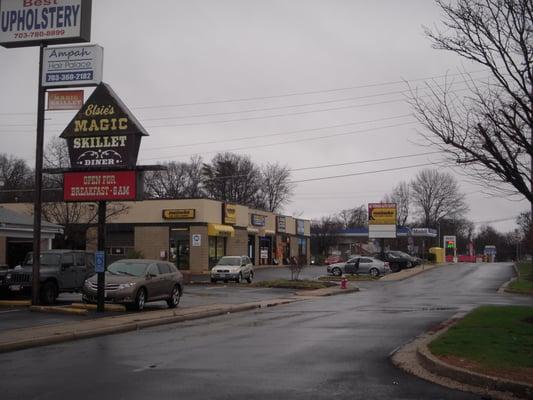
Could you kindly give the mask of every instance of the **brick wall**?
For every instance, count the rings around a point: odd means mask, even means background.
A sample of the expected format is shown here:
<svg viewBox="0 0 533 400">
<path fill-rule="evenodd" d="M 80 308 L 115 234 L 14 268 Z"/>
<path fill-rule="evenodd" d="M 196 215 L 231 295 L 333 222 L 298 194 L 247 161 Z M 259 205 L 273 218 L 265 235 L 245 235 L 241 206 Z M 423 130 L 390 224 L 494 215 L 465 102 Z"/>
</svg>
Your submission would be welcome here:
<svg viewBox="0 0 533 400">
<path fill-rule="evenodd" d="M 229 256 L 238 256 L 247 255 L 248 239 L 248 234 L 246 229 L 239 229 L 235 228 L 235 237 L 227 237 L 227 243 L 226 254 Z"/>
<path fill-rule="evenodd" d="M 169 227 L 165 227 L 149 226 L 143 227 L 138 226 L 134 228 L 134 240 L 135 250 L 142 252 L 145 259 L 160 259 L 160 252 L 164 250 L 167 252 L 167 258 L 168 260 L 169 242 Z"/>
</svg>

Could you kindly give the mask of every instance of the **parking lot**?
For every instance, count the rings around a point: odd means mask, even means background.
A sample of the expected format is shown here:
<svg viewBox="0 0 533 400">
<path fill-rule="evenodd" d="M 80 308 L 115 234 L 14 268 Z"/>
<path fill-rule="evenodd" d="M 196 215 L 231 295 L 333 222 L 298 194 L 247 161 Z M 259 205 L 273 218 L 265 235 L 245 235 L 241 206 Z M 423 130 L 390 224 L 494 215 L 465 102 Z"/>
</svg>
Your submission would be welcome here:
<svg viewBox="0 0 533 400">
<path fill-rule="evenodd" d="M 240 304 L 248 302 L 266 300 L 291 296 L 296 291 L 291 289 L 255 288 L 246 283 L 224 283 L 210 284 L 208 275 L 198 275 L 193 277 L 193 283 L 186 285 L 180 303 L 179 308 L 188 308 L 218 304 Z M 32 312 L 26 307 L 1 307 L 0 312 L 0 330 L 23 328 L 93 318 L 112 315 L 117 313 L 108 312 L 101 314 L 92 311 L 87 315 L 65 315 L 52 313 Z M 255 282 L 280 279 L 290 279 L 291 275 L 290 269 L 286 267 L 265 267 L 255 269 Z M 308 266 L 300 273 L 300 279 L 308 279 L 312 280 L 327 274 L 325 266 Z M 63 306 L 81 302 L 81 293 L 62 293 L 57 300 L 57 306 Z M 168 307 L 165 301 L 147 303 L 144 312 L 164 309 Z M 370 282 L 357 282 L 356 286 L 363 288 L 378 285 L 380 281 Z"/>
</svg>

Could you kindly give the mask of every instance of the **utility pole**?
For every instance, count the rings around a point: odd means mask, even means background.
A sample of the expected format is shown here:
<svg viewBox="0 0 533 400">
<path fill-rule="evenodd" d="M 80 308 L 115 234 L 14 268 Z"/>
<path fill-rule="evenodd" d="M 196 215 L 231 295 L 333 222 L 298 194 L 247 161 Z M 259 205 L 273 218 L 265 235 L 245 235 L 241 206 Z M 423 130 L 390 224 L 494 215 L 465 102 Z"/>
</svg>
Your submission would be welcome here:
<svg viewBox="0 0 533 400">
<path fill-rule="evenodd" d="M 41 239 L 42 203 L 42 177 L 43 157 L 44 135 L 44 116 L 45 90 L 42 84 L 43 58 L 44 50 L 47 45 L 41 42 L 39 56 L 38 98 L 36 144 L 35 169 L 35 186 L 34 209 L 34 224 L 33 229 L 34 233 L 33 244 L 32 290 L 32 305 L 39 305 L 40 265 Z"/>
<path fill-rule="evenodd" d="M 105 266 L 105 251 L 106 239 L 105 235 L 106 205 L 106 201 L 98 201 L 98 238 L 97 243 L 98 251 L 104 251 L 104 268 Z M 105 308 L 105 271 L 98 271 L 97 274 L 97 312 L 104 312 Z"/>
</svg>

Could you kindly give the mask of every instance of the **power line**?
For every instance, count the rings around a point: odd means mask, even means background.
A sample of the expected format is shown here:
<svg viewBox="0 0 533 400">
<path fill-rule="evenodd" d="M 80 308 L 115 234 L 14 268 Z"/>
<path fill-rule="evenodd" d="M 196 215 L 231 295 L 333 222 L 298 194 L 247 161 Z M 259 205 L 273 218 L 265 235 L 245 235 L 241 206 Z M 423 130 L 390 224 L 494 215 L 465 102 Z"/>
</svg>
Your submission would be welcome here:
<svg viewBox="0 0 533 400">
<path fill-rule="evenodd" d="M 420 153 L 404 155 L 381 158 L 369 160 L 356 161 L 352 162 L 348 162 L 335 164 L 331 164 L 316 166 L 300 168 L 289 170 L 292 172 L 306 170 L 326 168 L 333 167 L 350 165 L 367 163 L 372 162 L 376 162 L 392 160 L 405 158 L 423 156 L 427 155 L 443 153 L 445 151 L 436 151 L 432 152 Z"/>
<path fill-rule="evenodd" d="M 266 96 L 259 96 L 244 98 L 216 100 L 184 103 L 178 104 L 154 105 L 130 107 L 132 109 L 147 109 L 170 108 L 200 105 L 218 104 L 259 100 L 289 97 L 312 94 L 327 93 L 357 89 L 387 86 L 410 82 L 415 82 L 447 77 L 462 76 L 484 72 L 486 70 L 479 70 L 470 72 L 451 74 L 445 74 L 407 80 L 401 80 L 359 85 L 339 88 L 289 93 L 285 94 Z M 406 91 L 398 91 L 394 92 L 352 98 L 305 104 L 306 105 L 321 104 L 331 102 L 337 102 L 360 98 L 381 96 L 391 94 L 402 93 Z M 35 115 L 35 112 L 1 112 L 0 116 L 21 115 Z M 279 108 L 302 106 L 304 105 L 288 105 Z M 55 113 L 61 112 L 64 113 L 72 113 L 72 111 L 63 110 L 65 111 L 55 111 Z M 183 116 L 173 118 L 188 118 L 197 116 Z M 257 110 L 246 110 L 241 112 L 251 112 Z M 173 119 L 171 117 L 159 119 Z M 238 111 L 228 113 L 237 113 Z M 464 83 L 465 81 L 456 83 Z"/>
<path fill-rule="evenodd" d="M 402 126 L 414 124 L 418 123 L 418 121 L 411 121 L 413 122 L 402 123 L 379 127 L 359 130 L 322 136 L 311 138 L 298 139 L 294 140 L 260 145 L 248 146 L 237 148 L 220 150 L 185 154 L 172 155 L 166 158 L 186 157 L 205 154 L 236 151 L 249 149 L 253 149 L 273 146 L 303 142 L 318 140 L 327 138 L 343 136 L 374 131 L 382 129 L 392 128 Z M 159 160 L 163 157 L 153 157 L 151 158 L 142 158 L 141 161 Z"/>
<path fill-rule="evenodd" d="M 420 167 L 424 166 L 435 165 L 436 163 L 432 162 L 430 163 L 426 163 L 407 166 L 384 169 L 371 171 L 367 171 L 358 173 L 354 173 L 339 175 L 329 176 L 316 178 L 312 178 L 300 180 L 292 181 L 289 183 L 301 183 L 305 182 L 325 180 L 341 178 L 355 176 L 365 175 L 377 173 L 394 171 L 407 169 Z"/>
<path fill-rule="evenodd" d="M 353 122 L 333 125 L 319 127 L 315 128 L 301 129 L 289 131 L 275 133 L 241 137 L 228 139 L 217 140 L 175 145 L 143 148 L 144 151 L 148 151 L 166 149 L 170 148 L 189 147 L 203 145 L 217 144 L 235 141 L 248 140 L 260 138 L 279 136 L 322 130 L 326 129 L 342 127 L 383 121 L 408 117 L 412 117 L 412 114 L 404 114 L 400 115 L 370 120 Z"/>
</svg>

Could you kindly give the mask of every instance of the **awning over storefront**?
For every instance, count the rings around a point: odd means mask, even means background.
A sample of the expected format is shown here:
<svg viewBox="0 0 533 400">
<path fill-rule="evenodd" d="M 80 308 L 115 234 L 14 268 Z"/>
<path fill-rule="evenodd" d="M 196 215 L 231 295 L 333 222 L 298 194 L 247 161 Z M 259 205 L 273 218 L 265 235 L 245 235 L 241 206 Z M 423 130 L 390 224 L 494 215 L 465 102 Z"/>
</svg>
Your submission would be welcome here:
<svg viewBox="0 0 533 400">
<path fill-rule="evenodd" d="M 259 229 L 255 228 L 248 227 L 247 230 L 248 233 L 251 234 L 259 234 Z"/>
<path fill-rule="evenodd" d="M 276 232 L 272 230 L 269 230 L 265 229 L 264 232 L 264 236 L 274 236 Z"/>
<path fill-rule="evenodd" d="M 219 224 L 208 224 L 208 235 L 211 236 L 219 236 L 230 237 L 234 237 L 235 233 L 234 229 L 232 226 Z"/>
</svg>

